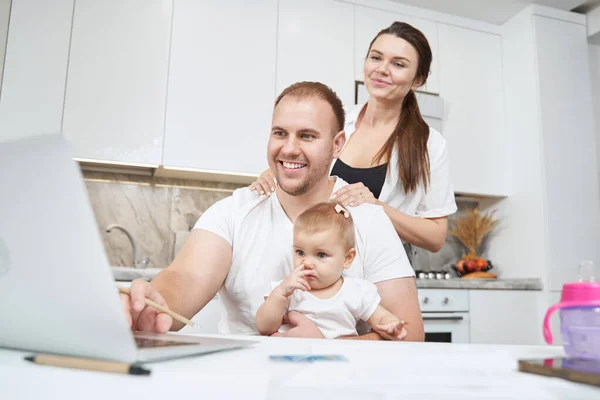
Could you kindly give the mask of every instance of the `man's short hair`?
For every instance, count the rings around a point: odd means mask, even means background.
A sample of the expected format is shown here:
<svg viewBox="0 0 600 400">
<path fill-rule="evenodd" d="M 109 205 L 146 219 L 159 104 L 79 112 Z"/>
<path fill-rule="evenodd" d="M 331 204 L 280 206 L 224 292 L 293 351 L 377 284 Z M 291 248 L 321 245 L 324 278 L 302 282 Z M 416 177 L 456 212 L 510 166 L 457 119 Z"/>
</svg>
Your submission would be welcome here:
<svg viewBox="0 0 600 400">
<path fill-rule="evenodd" d="M 337 128 L 336 134 L 344 129 L 345 119 L 345 113 L 342 102 L 334 91 L 329 87 L 319 82 L 302 81 L 293 84 L 282 91 L 275 101 L 275 107 L 278 105 L 282 98 L 288 95 L 298 98 L 308 98 L 313 97 L 321 99 L 327 102 L 331 107 L 336 118 Z"/>
<path fill-rule="evenodd" d="M 336 235 L 345 246 L 347 251 L 355 246 L 355 235 L 353 217 L 347 212 L 348 217 L 345 217 L 343 212 L 339 214 L 336 210 L 336 204 L 330 201 L 318 203 L 309 208 L 299 215 L 294 224 L 294 233 L 300 231 L 308 234 L 312 234 L 334 229 Z"/>
</svg>

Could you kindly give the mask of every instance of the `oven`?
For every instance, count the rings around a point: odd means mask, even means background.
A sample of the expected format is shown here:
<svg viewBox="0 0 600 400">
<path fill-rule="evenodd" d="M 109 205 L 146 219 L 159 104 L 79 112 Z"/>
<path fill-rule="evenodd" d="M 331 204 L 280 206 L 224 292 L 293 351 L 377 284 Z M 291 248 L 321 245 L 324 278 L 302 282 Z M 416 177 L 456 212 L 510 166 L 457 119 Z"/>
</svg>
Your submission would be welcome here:
<svg viewBox="0 0 600 400">
<path fill-rule="evenodd" d="M 425 341 L 430 342 L 469 343 L 469 312 L 468 290 L 430 289 L 418 289 L 418 296 L 424 323 Z"/>
</svg>

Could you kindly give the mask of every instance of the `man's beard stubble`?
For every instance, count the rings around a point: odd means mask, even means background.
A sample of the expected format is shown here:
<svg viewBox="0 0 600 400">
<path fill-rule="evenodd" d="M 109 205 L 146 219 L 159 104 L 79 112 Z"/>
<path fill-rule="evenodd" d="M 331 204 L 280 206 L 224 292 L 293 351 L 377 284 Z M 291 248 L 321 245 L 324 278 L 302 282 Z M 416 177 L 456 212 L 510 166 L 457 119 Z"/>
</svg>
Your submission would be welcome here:
<svg viewBox="0 0 600 400">
<path fill-rule="evenodd" d="M 310 168 L 302 181 L 295 187 L 291 188 L 287 188 L 282 185 L 282 181 L 279 176 L 276 177 L 278 184 L 284 192 L 292 196 L 300 196 L 306 194 L 312 187 L 317 182 L 325 176 L 329 176 L 328 172 L 330 164 L 326 163 L 322 164 L 316 169 L 311 173 L 312 170 Z M 333 149 L 330 154 L 330 160 L 333 160 Z M 314 164 L 307 164 L 312 166 Z"/>
</svg>

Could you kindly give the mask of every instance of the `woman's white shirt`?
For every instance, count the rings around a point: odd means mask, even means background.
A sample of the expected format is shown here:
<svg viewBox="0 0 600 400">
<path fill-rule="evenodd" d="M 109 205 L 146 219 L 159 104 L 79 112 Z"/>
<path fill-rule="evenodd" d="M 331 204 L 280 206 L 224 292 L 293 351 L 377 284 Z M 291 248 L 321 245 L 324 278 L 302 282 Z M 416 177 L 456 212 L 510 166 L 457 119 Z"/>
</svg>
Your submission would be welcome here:
<svg viewBox="0 0 600 400">
<path fill-rule="evenodd" d="M 388 171 L 380 196 L 379 200 L 410 216 L 424 218 L 432 218 L 448 216 L 456 212 L 457 208 L 455 200 L 453 186 L 450 179 L 448 155 L 446 141 L 438 131 L 430 127 L 430 132 L 427 144 L 430 166 L 430 184 L 426 191 L 423 184 L 419 184 L 414 192 L 405 193 L 398 169 L 398 150 L 394 148 L 389 164 Z M 346 144 L 356 129 L 356 123 L 360 113 L 366 103 L 355 107 L 347 113 L 345 126 Z"/>
</svg>

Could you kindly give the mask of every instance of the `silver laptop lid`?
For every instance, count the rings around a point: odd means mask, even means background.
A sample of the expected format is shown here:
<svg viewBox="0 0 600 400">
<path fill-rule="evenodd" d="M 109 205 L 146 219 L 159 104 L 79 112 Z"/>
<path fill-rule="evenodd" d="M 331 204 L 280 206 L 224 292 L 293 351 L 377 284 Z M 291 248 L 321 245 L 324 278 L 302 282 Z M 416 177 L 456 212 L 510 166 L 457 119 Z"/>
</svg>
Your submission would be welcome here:
<svg viewBox="0 0 600 400">
<path fill-rule="evenodd" d="M 46 135 L 0 144 L 0 346 L 40 352 L 55 353 L 132 362 L 136 359 L 136 346 L 122 310 L 110 269 L 79 167 L 72 159 L 71 147 L 61 135 Z"/>
</svg>

